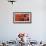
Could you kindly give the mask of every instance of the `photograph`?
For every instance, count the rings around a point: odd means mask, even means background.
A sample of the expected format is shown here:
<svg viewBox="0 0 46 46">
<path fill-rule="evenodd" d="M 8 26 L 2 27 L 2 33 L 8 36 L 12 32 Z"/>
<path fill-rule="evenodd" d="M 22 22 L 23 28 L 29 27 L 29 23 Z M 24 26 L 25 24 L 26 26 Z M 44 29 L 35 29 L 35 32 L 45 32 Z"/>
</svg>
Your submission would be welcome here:
<svg viewBox="0 0 46 46">
<path fill-rule="evenodd" d="M 13 12 L 13 23 L 32 23 L 32 13 L 30 12 Z"/>
</svg>

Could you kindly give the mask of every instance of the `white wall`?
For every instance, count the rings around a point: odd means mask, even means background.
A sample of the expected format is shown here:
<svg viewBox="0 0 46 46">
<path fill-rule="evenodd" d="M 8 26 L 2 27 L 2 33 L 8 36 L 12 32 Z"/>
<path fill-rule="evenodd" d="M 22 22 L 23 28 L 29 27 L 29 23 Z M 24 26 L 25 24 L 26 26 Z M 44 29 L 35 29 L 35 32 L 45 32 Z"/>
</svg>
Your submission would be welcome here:
<svg viewBox="0 0 46 46">
<path fill-rule="evenodd" d="M 20 32 L 25 32 L 31 34 L 32 39 L 34 39 L 38 41 L 42 40 L 46 40 L 46 38 L 44 38 L 44 33 L 46 36 L 46 32 L 45 34 L 46 30 L 45 32 L 46 28 L 43 27 L 46 27 L 45 23 L 46 25 L 45 20 L 46 19 L 45 16 L 46 18 L 45 14 L 42 13 L 44 13 L 44 9 L 41 7 L 45 6 L 43 5 L 43 1 L 41 0 L 16 0 L 16 4 L 15 2 L 13 5 L 10 3 L 6 1 L 8 0 L 0 0 L 0 40 L 9 40 L 13 39 L 13 40 L 18 36 L 16 35 Z M 23 11 L 29 12 L 27 11 L 32 12 L 32 24 L 13 24 L 13 12 L 17 12 L 18 11 L 19 12 L 20 11 L 24 12 Z"/>
</svg>

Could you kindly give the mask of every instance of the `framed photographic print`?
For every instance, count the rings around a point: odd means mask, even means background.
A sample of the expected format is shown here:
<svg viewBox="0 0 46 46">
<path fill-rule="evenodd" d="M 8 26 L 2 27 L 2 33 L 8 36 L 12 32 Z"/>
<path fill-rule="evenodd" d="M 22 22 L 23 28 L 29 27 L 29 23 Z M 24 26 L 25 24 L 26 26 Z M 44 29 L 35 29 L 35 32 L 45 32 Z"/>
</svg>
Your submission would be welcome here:
<svg viewBox="0 0 46 46">
<path fill-rule="evenodd" d="M 32 23 L 32 13 L 30 12 L 13 12 L 13 23 Z"/>
</svg>

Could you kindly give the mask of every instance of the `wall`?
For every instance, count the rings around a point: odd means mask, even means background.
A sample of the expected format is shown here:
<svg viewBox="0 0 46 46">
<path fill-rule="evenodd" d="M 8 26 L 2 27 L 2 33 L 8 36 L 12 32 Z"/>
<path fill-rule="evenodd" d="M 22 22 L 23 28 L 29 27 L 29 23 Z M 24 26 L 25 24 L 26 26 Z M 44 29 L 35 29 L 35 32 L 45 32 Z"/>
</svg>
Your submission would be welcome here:
<svg viewBox="0 0 46 46">
<path fill-rule="evenodd" d="M 38 41 L 40 41 L 40 40 L 46 40 L 46 38 L 44 38 L 44 35 L 46 35 L 46 33 L 45 33 L 46 31 L 45 30 L 46 30 L 46 28 L 43 27 L 46 27 L 45 23 L 46 21 L 45 20 L 46 18 L 45 18 L 46 16 L 45 16 L 44 12 L 45 12 L 43 6 L 45 5 L 42 0 L 16 0 L 16 3 L 14 3 L 13 5 L 9 2 L 7 0 L 0 0 L 0 40 L 11 40 L 11 39 L 14 40 L 17 37 L 17 35 L 19 32 L 25 32 L 31 34 L 31 38 Z M 18 11 L 19 12 L 19 11 L 22 11 L 23 12 L 23 11 L 26 11 L 27 12 L 29 11 L 30 12 L 31 11 L 32 12 L 32 23 L 31 24 L 13 24 L 13 12 L 15 12 L 16 11 L 17 12 Z M 44 4 L 44 5 L 43 4 Z"/>
</svg>

